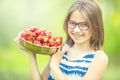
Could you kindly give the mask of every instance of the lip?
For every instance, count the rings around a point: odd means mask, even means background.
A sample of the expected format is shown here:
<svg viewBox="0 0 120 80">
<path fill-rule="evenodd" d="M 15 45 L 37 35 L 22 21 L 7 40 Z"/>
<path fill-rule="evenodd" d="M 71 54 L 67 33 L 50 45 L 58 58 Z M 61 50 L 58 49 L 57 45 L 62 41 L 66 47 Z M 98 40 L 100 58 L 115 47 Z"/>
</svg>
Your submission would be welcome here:
<svg viewBox="0 0 120 80">
<path fill-rule="evenodd" d="M 78 39 L 84 36 L 84 34 L 72 34 L 73 37 L 77 39 Z"/>
</svg>

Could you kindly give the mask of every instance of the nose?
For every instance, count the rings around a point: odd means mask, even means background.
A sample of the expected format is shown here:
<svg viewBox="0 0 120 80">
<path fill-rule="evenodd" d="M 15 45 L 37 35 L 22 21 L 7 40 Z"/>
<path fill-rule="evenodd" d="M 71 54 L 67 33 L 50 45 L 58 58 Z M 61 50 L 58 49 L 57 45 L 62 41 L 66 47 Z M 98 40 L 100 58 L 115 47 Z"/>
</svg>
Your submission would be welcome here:
<svg viewBox="0 0 120 80">
<path fill-rule="evenodd" d="M 81 30 L 77 24 L 75 28 L 74 27 L 74 32 L 80 32 Z"/>
</svg>

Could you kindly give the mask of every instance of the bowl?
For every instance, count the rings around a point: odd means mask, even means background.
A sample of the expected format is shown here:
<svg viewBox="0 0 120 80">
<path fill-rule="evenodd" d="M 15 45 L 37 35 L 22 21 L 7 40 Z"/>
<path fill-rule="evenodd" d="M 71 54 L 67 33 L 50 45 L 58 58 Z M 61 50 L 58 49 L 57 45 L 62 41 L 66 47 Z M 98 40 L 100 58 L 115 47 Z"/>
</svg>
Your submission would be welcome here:
<svg viewBox="0 0 120 80">
<path fill-rule="evenodd" d="M 62 47 L 62 46 L 57 47 L 53 47 L 43 46 L 36 44 L 34 44 L 29 41 L 25 41 L 25 39 L 21 38 L 20 39 L 20 44 L 26 49 L 32 52 L 46 55 L 50 55 L 56 53 L 58 49 Z"/>
</svg>

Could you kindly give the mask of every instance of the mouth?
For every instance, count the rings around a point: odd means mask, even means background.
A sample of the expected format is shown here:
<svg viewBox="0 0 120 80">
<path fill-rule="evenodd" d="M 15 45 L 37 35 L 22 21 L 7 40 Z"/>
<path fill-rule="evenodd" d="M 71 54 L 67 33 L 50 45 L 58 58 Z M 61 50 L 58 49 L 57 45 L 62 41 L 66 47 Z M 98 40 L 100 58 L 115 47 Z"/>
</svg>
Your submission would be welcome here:
<svg viewBox="0 0 120 80">
<path fill-rule="evenodd" d="M 73 38 L 77 39 L 81 38 L 85 36 L 84 34 L 72 34 L 73 36 Z"/>
</svg>

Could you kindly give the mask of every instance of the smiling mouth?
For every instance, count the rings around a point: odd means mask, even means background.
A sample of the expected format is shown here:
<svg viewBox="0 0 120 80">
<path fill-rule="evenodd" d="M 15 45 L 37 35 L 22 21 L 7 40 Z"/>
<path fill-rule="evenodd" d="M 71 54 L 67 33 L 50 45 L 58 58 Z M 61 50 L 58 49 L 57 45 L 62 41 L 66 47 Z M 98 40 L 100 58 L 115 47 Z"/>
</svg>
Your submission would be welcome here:
<svg viewBox="0 0 120 80">
<path fill-rule="evenodd" d="M 74 38 L 80 38 L 86 35 L 82 34 L 72 34 Z"/>
</svg>

